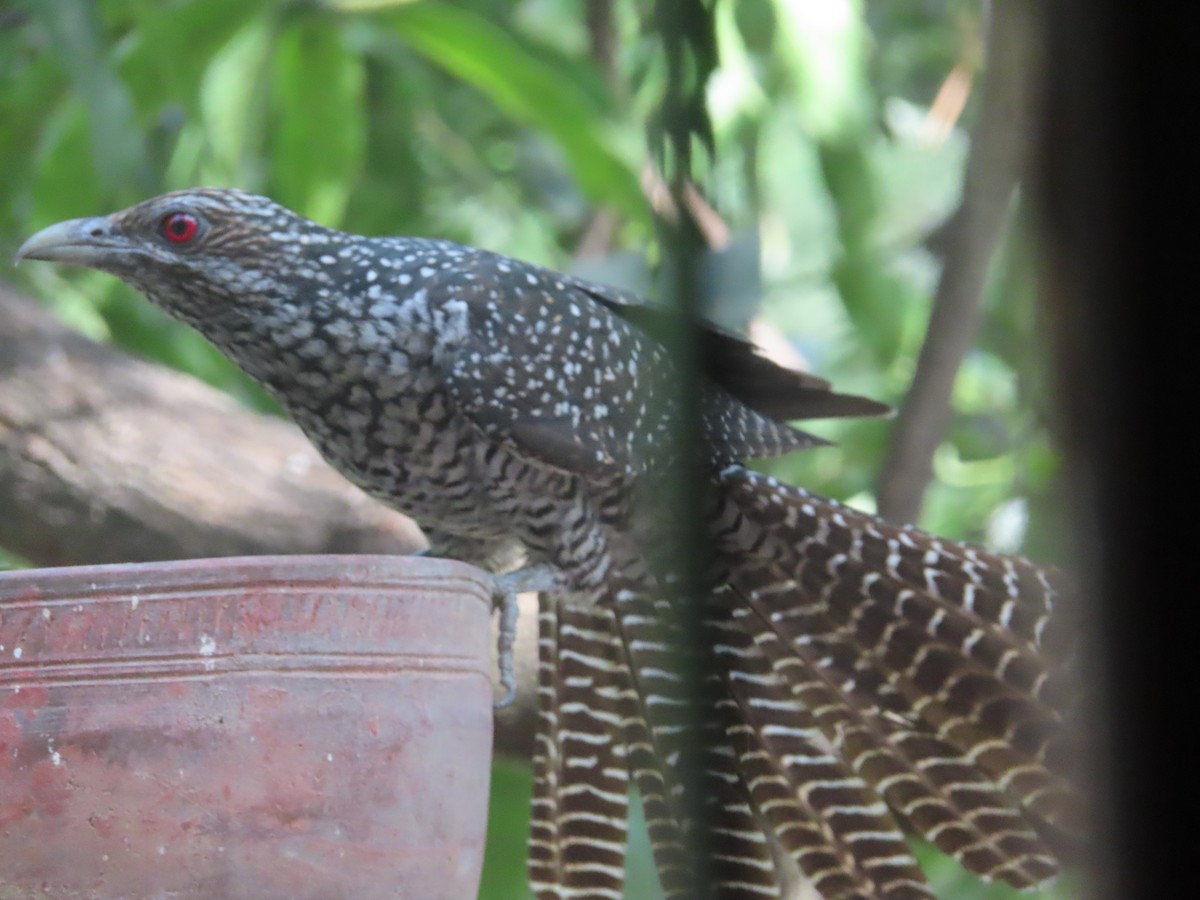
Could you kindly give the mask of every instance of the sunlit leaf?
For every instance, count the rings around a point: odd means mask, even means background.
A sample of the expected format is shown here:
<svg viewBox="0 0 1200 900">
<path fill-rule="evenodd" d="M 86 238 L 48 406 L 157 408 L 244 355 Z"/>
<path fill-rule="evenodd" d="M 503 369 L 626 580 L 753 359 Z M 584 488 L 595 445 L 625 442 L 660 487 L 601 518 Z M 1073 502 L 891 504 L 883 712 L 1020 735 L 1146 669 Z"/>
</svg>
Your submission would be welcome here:
<svg viewBox="0 0 1200 900">
<path fill-rule="evenodd" d="M 258 17 L 268 0 L 192 0 L 185 3 L 157 4 L 138 17 L 131 47 L 122 57 L 119 70 L 125 82 L 131 86 L 140 105 L 155 111 L 164 104 L 179 104 L 192 113 L 199 105 L 201 79 L 214 56 L 239 30 Z"/>
<path fill-rule="evenodd" d="M 796 94 L 809 132 L 819 140 L 842 140 L 862 131 L 869 117 L 869 85 L 866 79 L 865 53 L 867 34 L 862 16 L 862 0 L 775 0 L 776 16 L 779 26 L 779 37 L 783 43 L 783 62 L 793 77 Z"/>
<path fill-rule="evenodd" d="M 416 87 L 405 80 L 398 68 L 368 58 L 366 63 L 364 99 L 366 124 L 363 168 L 350 197 L 347 215 L 363 230 L 369 233 L 395 233 L 418 230 L 425 224 L 423 203 L 427 175 L 416 152 L 416 127 L 413 110 Z"/>
<path fill-rule="evenodd" d="M 733 4 L 719 4 L 714 11 L 714 21 L 719 47 L 721 64 L 710 80 L 707 91 L 711 118 L 716 132 L 734 127 L 742 117 L 763 115 L 769 103 L 755 72 L 754 63 L 735 21 L 735 8 Z"/>
<path fill-rule="evenodd" d="M 424 2 L 400 6 L 386 16 L 406 43 L 435 63 L 480 90 L 517 121 L 537 128 L 560 145 L 582 190 L 595 202 L 612 205 L 631 220 L 646 221 L 647 211 L 635 170 L 611 150 L 605 114 L 594 106 L 593 95 L 532 54 L 504 30 L 474 13 L 442 3 Z"/>
<path fill-rule="evenodd" d="M 363 104 L 363 64 L 360 56 L 348 50 L 341 30 L 324 17 L 304 18 L 280 35 L 276 47 L 272 82 L 273 125 L 270 143 L 271 168 L 270 182 L 274 195 L 281 203 L 329 225 L 341 221 L 354 179 L 362 163 L 366 125 Z"/>
<path fill-rule="evenodd" d="M 201 118 L 202 124 L 198 138 L 202 138 L 205 155 L 202 180 L 208 183 L 256 187 L 249 169 L 250 161 L 258 163 L 260 159 L 268 97 L 265 83 L 276 26 L 275 17 L 269 14 L 260 14 L 245 21 L 232 38 L 215 53 L 206 68 L 200 83 Z"/>
</svg>

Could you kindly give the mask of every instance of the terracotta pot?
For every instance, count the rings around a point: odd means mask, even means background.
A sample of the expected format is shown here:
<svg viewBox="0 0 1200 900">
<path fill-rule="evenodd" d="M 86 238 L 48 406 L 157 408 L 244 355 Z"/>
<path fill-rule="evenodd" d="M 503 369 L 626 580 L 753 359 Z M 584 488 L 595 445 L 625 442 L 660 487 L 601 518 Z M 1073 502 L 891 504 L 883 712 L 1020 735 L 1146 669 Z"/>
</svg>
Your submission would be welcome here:
<svg viewBox="0 0 1200 900">
<path fill-rule="evenodd" d="M 0 900 L 17 897 L 326 898 L 471 898 L 477 893 L 484 844 L 491 750 L 490 608 L 487 584 L 479 572 L 455 562 L 396 557 L 309 557 L 206 560 L 0 573 Z"/>
</svg>

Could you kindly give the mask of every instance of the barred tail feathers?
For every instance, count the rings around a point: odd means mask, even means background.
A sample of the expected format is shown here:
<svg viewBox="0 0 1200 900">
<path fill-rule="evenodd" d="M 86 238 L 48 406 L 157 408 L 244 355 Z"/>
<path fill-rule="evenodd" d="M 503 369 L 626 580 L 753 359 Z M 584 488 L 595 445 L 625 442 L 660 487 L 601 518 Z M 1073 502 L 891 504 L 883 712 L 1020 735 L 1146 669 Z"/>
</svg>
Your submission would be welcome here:
<svg viewBox="0 0 1200 900">
<path fill-rule="evenodd" d="M 572 606 L 564 597 L 541 596 L 539 610 L 538 723 L 533 763 L 534 779 L 528 861 L 531 885 L 539 900 L 561 900 L 565 898 L 623 898 L 628 813 L 629 767 L 622 718 L 624 677 L 610 611 Z"/>
<path fill-rule="evenodd" d="M 667 599 L 635 596 L 592 607 L 544 600 L 540 622 L 539 730 L 530 872 L 540 898 L 621 896 L 628 780 L 639 788 L 664 891 L 670 899 L 694 896 L 688 848 L 695 835 L 686 811 L 695 808 L 676 764 L 682 746 L 703 746 L 701 791 L 709 813 L 715 897 L 778 897 L 782 883 L 775 856 L 786 854 L 826 900 L 865 898 L 915 900 L 932 896 L 906 838 L 918 834 L 980 876 L 1028 889 L 1058 874 L 1058 850 L 1072 842 L 1078 819 L 1074 792 L 1058 770 L 1070 697 L 1060 661 L 1070 653 L 1069 636 L 1050 619 L 1064 590 L 1060 577 L 1030 564 L 887 523 L 735 466 L 718 478 L 714 542 L 716 590 L 694 609 L 703 619 L 710 644 L 701 650 L 716 701 L 700 729 L 680 715 L 679 643 Z"/>
<path fill-rule="evenodd" d="M 738 618 L 843 758 L 873 787 L 907 829 L 922 835 L 978 874 L 1027 889 L 1055 876 L 1058 865 L 1047 834 L 1069 843 L 1079 820 L 1074 792 L 1053 765 L 1070 699 L 1055 661 L 1064 637 L 1046 625 L 1062 589 L 1061 577 L 1024 562 L 898 527 L 743 469 L 723 472 L 716 541 L 727 557 L 728 589 L 738 597 L 728 614 Z M 1051 633 L 1059 647 L 1047 646 Z"/>
</svg>

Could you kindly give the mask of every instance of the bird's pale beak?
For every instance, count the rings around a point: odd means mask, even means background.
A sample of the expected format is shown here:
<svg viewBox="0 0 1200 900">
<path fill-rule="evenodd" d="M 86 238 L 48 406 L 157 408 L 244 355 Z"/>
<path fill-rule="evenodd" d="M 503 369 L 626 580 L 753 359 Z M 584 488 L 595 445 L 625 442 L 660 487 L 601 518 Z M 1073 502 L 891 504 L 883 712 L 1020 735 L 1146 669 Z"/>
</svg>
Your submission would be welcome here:
<svg viewBox="0 0 1200 900">
<path fill-rule="evenodd" d="M 67 220 L 48 227 L 36 233 L 25 241 L 16 253 L 15 263 L 25 259 L 50 261 L 85 266 L 94 266 L 103 261 L 112 259 L 113 254 L 123 249 L 124 243 L 117 235 L 109 217 L 97 217 Z"/>
</svg>

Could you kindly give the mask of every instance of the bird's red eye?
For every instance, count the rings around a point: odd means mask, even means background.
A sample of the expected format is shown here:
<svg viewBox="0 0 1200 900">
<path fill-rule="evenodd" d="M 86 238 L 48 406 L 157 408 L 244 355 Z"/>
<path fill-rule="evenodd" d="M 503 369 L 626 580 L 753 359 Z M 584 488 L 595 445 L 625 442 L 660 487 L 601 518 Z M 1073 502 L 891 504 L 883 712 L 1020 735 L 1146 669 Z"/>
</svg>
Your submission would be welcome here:
<svg viewBox="0 0 1200 900">
<path fill-rule="evenodd" d="M 163 220 L 161 227 L 164 236 L 169 240 L 176 243 L 185 243 L 194 237 L 198 229 L 198 220 L 188 213 L 176 212 L 168 214 Z"/>
</svg>

